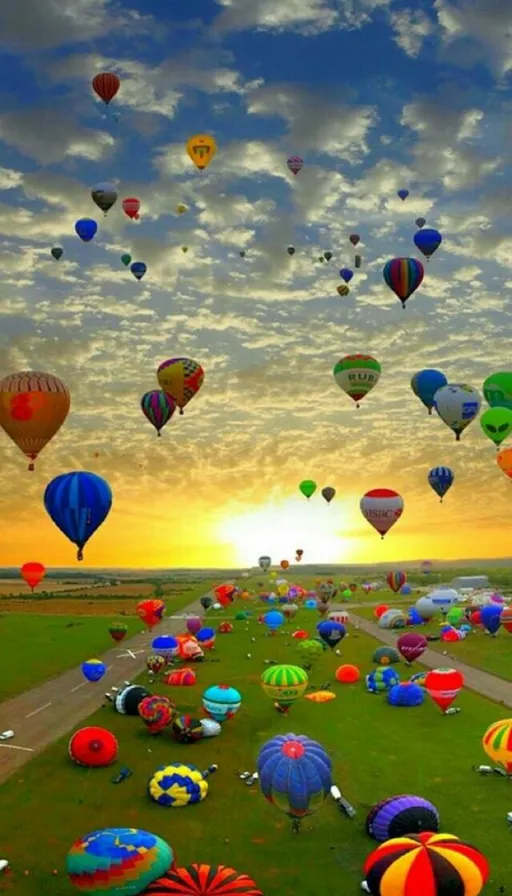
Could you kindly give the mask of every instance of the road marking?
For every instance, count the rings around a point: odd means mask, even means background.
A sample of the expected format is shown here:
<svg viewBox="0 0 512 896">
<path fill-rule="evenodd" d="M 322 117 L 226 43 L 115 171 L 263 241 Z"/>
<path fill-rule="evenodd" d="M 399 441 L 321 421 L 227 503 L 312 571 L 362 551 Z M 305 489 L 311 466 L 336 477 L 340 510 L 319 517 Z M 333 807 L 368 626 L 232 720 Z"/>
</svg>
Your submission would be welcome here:
<svg viewBox="0 0 512 896">
<path fill-rule="evenodd" d="M 52 704 L 53 703 L 49 702 L 38 708 L 25 716 L 26 719 L 31 717 L 45 709 L 52 705 Z"/>
<path fill-rule="evenodd" d="M 71 689 L 71 693 L 75 692 L 76 691 L 86 685 L 88 683 L 85 681 L 83 682 Z"/>
<path fill-rule="evenodd" d="M 33 748 L 28 748 L 20 746 L 1 743 L 0 742 L 0 747 L 1 747 L 18 750 L 29 752 L 34 752 Z"/>
</svg>

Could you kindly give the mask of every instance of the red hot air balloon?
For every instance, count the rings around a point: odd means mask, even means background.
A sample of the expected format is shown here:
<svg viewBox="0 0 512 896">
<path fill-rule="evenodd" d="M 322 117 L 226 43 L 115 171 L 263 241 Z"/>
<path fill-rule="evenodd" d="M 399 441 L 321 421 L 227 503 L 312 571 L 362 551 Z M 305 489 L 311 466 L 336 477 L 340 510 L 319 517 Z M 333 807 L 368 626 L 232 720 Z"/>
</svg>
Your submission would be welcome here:
<svg viewBox="0 0 512 896">
<path fill-rule="evenodd" d="M 414 633 L 408 633 L 399 637 L 397 641 L 397 648 L 404 659 L 409 664 L 420 657 L 428 646 L 428 641 L 424 636 Z"/>
<path fill-rule="evenodd" d="M 120 79 L 116 74 L 108 72 L 104 72 L 95 76 L 92 81 L 92 86 L 95 92 L 107 106 L 116 95 L 120 87 Z"/>
<path fill-rule="evenodd" d="M 162 621 L 163 615 L 165 611 L 165 605 L 163 601 L 159 599 L 146 599 L 138 603 L 136 610 L 137 614 L 150 630 Z"/>
<path fill-rule="evenodd" d="M 128 217 L 133 220 L 139 220 L 140 216 L 139 215 L 140 206 L 141 204 L 139 199 L 135 197 L 126 197 L 122 202 L 122 206 L 123 210 Z"/>
<path fill-rule="evenodd" d="M 378 488 L 368 492 L 361 498 L 360 505 L 361 512 L 364 517 L 383 538 L 392 526 L 396 523 L 403 513 L 404 505 L 403 498 L 394 490 L 382 488 Z"/>
<path fill-rule="evenodd" d="M 24 580 L 30 587 L 33 593 L 35 588 L 41 582 L 45 575 L 46 571 L 44 565 L 38 562 L 27 562 L 21 567 L 20 572 Z"/>
<path fill-rule="evenodd" d="M 234 599 L 234 596 L 236 591 L 236 587 L 231 584 L 223 584 L 218 586 L 214 589 L 214 593 L 217 601 L 224 607 L 228 606 Z"/>
<path fill-rule="evenodd" d="M 404 572 L 400 571 L 392 571 L 387 574 L 386 580 L 388 585 L 393 592 L 397 593 L 403 586 L 407 580 L 407 576 Z"/>
<path fill-rule="evenodd" d="M 428 672 L 424 683 L 425 688 L 436 704 L 444 714 L 458 695 L 464 683 L 464 679 L 462 673 L 457 670 L 446 668 L 438 668 Z"/>
</svg>

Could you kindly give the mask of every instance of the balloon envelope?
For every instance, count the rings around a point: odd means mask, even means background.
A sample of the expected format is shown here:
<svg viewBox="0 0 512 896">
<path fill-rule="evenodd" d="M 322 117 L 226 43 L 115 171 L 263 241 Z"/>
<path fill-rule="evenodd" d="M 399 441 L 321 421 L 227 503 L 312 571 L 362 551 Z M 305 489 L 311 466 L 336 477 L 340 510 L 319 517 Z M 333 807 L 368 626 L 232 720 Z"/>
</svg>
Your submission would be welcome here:
<svg viewBox="0 0 512 896">
<path fill-rule="evenodd" d="M 442 387 L 434 394 L 434 406 L 436 411 L 443 421 L 455 434 L 458 442 L 463 431 L 477 416 L 480 409 L 481 399 L 477 390 L 466 384 L 449 384 Z"/>
<path fill-rule="evenodd" d="M 414 242 L 417 247 L 428 260 L 430 258 L 442 242 L 442 236 L 440 232 L 432 228 L 422 228 L 414 236 Z"/>
<path fill-rule="evenodd" d="M 211 162 L 216 152 L 217 148 L 216 142 L 212 136 L 204 134 L 197 134 L 188 140 L 186 146 L 187 152 L 189 156 L 199 170 L 205 169 Z"/>
<path fill-rule="evenodd" d="M 39 371 L 22 371 L 9 375 L 0 380 L 0 426 L 18 447 L 30 460 L 29 470 L 34 470 L 34 462 L 42 450 L 56 434 L 66 419 L 70 406 L 70 395 L 67 387 L 57 376 Z"/>
<path fill-rule="evenodd" d="M 434 405 L 434 397 L 437 391 L 448 383 L 446 376 L 440 371 L 433 369 L 425 369 L 416 373 L 411 380 L 411 387 L 414 393 L 421 401 L 428 410 L 430 415 Z"/>
<path fill-rule="evenodd" d="M 412 258 L 394 258 L 386 263 L 383 269 L 383 276 L 386 283 L 399 299 L 404 307 L 407 300 L 417 289 L 422 283 L 424 276 L 424 269 L 422 264 L 419 260 Z"/>
<path fill-rule="evenodd" d="M 88 472 L 70 472 L 56 477 L 47 485 L 44 495 L 45 509 L 55 524 L 71 542 L 78 546 L 77 559 L 83 560 L 83 548 L 89 539 L 105 520 L 112 506 L 112 494 L 109 484 L 98 475 Z"/>
<path fill-rule="evenodd" d="M 89 218 L 82 218 L 75 222 L 75 230 L 80 239 L 84 242 L 88 242 L 93 239 L 98 229 L 97 221 Z"/>
<path fill-rule="evenodd" d="M 45 575 L 46 571 L 44 565 L 38 562 L 27 562 L 21 567 L 20 572 L 24 580 L 30 587 L 32 591 L 41 582 Z"/>
<path fill-rule="evenodd" d="M 368 492 L 361 498 L 360 505 L 361 512 L 365 518 L 376 530 L 383 538 L 392 526 L 396 523 L 403 513 L 404 505 L 403 499 L 396 491 L 379 487 Z"/>
<path fill-rule="evenodd" d="M 451 487 L 454 481 L 454 473 L 447 467 L 434 467 L 429 471 L 427 479 L 430 486 L 440 498 L 442 500 L 445 495 Z"/>
</svg>

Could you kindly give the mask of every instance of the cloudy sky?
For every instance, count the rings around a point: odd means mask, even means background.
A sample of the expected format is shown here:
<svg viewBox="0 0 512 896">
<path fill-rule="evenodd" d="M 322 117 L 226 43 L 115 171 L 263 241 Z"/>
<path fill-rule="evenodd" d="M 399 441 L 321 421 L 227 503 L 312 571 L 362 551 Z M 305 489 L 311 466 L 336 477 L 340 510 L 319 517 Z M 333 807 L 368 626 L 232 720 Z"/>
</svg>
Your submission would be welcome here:
<svg viewBox="0 0 512 896">
<path fill-rule="evenodd" d="M 25 369 L 53 372 L 69 386 L 73 404 L 65 425 L 28 474 L 24 455 L 0 432 L 1 563 L 11 565 L 37 559 L 48 565 L 73 565 L 76 551 L 48 519 L 41 500 L 47 482 L 63 471 L 90 470 L 107 478 L 115 495 L 112 514 L 86 548 L 84 565 L 148 566 L 249 564 L 265 553 L 278 562 L 302 547 L 305 560 L 340 562 L 511 555 L 511 485 L 497 467 L 494 447 L 474 421 L 459 442 L 437 416 L 429 417 L 410 389 L 411 375 L 425 367 L 439 367 L 451 382 L 467 382 L 479 389 L 489 372 L 511 369 L 512 204 L 511 143 L 512 6 L 499 0 L 287 0 L 206 0 L 193 4 L 164 4 L 158 0 L 24 0 L 0 5 L 1 67 L 0 100 L 0 376 Z M 203 389 L 159 439 L 140 411 L 140 394 L 157 386 L 155 370 L 173 355 L 194 358 L 206 369 Z M 418 216 L 443 232 L 444 240 L 405 311 L 383 282 L 382 266 L 392 256 L 418 255 L 412 241 Z M 382 364 L 382 380 L 358 411 L 335 383 L 331 370 L 340 357 L 353 352 L 371 352 Z M 405 500 L 404 516 L 383 543 L 360 515 L 359 499 L 375 486 L 397 489 Z M 198 131 L 214 135 L 219 152 L 206 172 L 198 172 L 184 151 L 187 139 Z M 90 81 L 101 70 L 118 73 L 122 88 L 107 110 L 94 95 Z M 442 506 L 426 483 L 428 469 L 451 465 L 457 480 Z M 105 180 L 118 186 L 120 200 L 105 219 L 93 203 L 90 188 Z M 352 232 L 360 233 L 362 263 L 345 298 L 338 297 L 339 269 L 353 264 Z M 336 488 L 337 496 L 329 507 L 317 493 L 309 503 L 298 494 L 298 483 L 306 477 Z M 73 224 L 83 216 L 95 217 L 100 226 L 93 244 L 79 242 Z M 123 251 L 148 264 L 147 276 L 139 284 L 119 260 Z M 141 199 L 141 220 L 132 223 L 119 208 L 124 195 Z M 288 155 L 302 155 L 306 164 L 297 178 L 285 166 Z M 49 253 L 55 245 L 65 250 L 59 263 Z M 317 260 L 326 249 L 334 253 L 330 264 Z M 395 195 L 401 187 L 411 191 L 405 203 Z"/>
</svg>

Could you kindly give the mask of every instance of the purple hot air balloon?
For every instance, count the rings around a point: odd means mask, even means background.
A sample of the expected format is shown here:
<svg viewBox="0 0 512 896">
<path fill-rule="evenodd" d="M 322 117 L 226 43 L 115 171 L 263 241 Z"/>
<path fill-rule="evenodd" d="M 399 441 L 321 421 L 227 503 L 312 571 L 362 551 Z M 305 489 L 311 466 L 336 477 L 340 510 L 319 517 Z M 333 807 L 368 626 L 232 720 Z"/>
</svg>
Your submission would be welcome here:
<svg viewBox="0 0 512 896">
<path fill-rule="evenodd" d="M 190 634 L 195 635 L 201 630 L 202 626 L 202 622 L 201 618 L 196 616 L 192 616 L 187 619 L 186 624 L 187 629 Z"/>
<path fill-rule="evenodd" d="M 397 191 L 397 194 L 402 201 L 406 201 L 405 200 L 409 195 L 409 191 L 406 189 L 401 189 Z"/>
<path fill-rule="evenodd" d="M 354 276 L 352 271 L 348 268 L 344 268 L 340 270 L 340 276 L 344 281 L 346 283 L 350 282 L 350 281 L 353 277 Z"/>
<path fill-rule="evenodd" d="M 420 657 L 428 646 L 428 640 L 422 635 L 414 633 L 408 633 L 399 637 L 397 641 L 397 648 L 404 659 L 409 664 Z"/>
<path fill-rule="evenodd" d="M 290 171 L 296 176 L 301 170 L 303 168 L 304 162 L 302 158 L 297 156 L 290 156 L 287 161 L 287 166 Z"/>
<path fill-rule="evenodd" d="M 400 795 L 383 800 L 373 807 L 366 818 L 366 830 L 368 835 L 377 841 L 384 842 L 390 839 L 425 832 L 439 832 L 439 812 L 432 803 L 420 797 L 412 795 Z"/>
<path fill-rule="evenodd" d="M 173 398 L 162 390 L 152 390 L 144 394 L 141 399 L 141 408 L 146 418 L 150 421 L 157 431 L 157 435 L 161 437 L 161 430 L 169 421 L 172 417 L 175 411 L 177 406 Z"/>
</svg>

